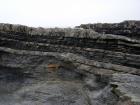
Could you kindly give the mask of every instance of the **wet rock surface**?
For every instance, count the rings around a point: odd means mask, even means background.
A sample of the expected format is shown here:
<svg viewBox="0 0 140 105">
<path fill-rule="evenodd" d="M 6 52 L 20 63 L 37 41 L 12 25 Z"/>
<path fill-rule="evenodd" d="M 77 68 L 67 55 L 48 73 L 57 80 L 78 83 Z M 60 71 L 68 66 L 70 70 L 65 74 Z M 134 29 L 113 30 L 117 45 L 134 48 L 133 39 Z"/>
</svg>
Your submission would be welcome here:
<svg viewBox="0 0 140 105">
<path fill-rule="evenodd" d="M 48 29 L 40 28 L 36 28 L 18 25 L 6 24 L 0 24 L 0 105 L 140 105 L 140 76 L 140 53 L 139 26 L 139 22 L 135 21 L 128 22 L 120 23 L 107 26 L 106 31 L 110 28 L 117 27 L 121 25 L 123 26 L 119 29 L 125 31 L 124 27 L 126 23 L 128 24 L 127 29 L 130 23 L 129 29 L 132 33 L 130 38 L 130 33 L 124 34 L 122 31 L 121 35 L 118 31 L 113 31 L 108 34 L 108 32 L 103 33 L 91 28 L 89 29 L 73 28 L 75 29 L 66 28 L 64 29 L 60 28 Z M 132 32 L 133 28 L 131 26 L 136 26 L 137 35 Z M 101 24 L 100 31 L 105 31 L 101 28 L 105 26 Z"/>
</svg>

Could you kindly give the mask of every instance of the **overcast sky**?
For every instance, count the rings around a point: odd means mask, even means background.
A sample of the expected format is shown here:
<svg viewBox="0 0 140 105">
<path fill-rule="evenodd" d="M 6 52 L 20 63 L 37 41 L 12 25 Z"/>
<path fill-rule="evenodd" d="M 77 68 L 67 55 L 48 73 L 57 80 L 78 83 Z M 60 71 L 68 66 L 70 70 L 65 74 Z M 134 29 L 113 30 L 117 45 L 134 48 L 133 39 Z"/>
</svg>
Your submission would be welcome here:
<svg viewBox="0 0 140 105">
<path fill-rule="evenodd" d="M 0 23 L 6 23 L 19 24 L 37 27 L 41 26 L 44 27 L 71 27 L 82 24 L 87 23 L 108 22 L 120 22 L 124 20 L 140 20 L 140 0 L 0 0 Z"/>
</svg>

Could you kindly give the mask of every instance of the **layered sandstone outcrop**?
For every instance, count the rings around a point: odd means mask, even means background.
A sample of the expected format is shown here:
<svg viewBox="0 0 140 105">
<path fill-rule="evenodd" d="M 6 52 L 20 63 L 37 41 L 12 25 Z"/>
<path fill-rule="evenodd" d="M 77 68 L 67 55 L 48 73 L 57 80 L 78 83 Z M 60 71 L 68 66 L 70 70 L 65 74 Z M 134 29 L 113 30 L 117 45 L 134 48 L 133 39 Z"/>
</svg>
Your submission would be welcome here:
<svg viewBox="0 0 140 105">
<path fill-rule="evenodd" d="M 82 28 L 52 28 L 48 29 L 40 28 L 36 28 L 18 25 L 6 24 L 0 24 L 0 92 L 0 104 L 3 105 L 19 105 L 130 105 L 140 105 L 140 91 L 139 93 L 140 85 L 139 77 L 140 73 L 140 53 L 139 22 L 135 21 L 131 23 L 133 25 L 126 29 L 132 33 L 122 33 L 126 30 L 125 25 L 129 21 L 123 22 L 123 26 L 121 27 L 119 25 L 111 24 L 107 25 L 107 28 L 103 28 L 104 24 L 99 27 L 97 24 L 90 26 L 90 28 L 86 25 L 81 25 Z M 85 26 L 89 28 L 84 29 Z M 111 27 L 112 31 L 109 31 Z M 116 27 L 120 27 L 119 29 Z"/>
</svg>

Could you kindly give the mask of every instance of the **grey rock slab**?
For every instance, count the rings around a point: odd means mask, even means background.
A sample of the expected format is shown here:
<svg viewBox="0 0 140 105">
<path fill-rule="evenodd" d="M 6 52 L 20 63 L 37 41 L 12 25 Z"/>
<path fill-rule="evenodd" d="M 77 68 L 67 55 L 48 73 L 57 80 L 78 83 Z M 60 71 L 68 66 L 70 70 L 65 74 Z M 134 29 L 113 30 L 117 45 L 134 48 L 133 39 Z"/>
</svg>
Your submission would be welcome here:
<svg viewBox="0 0 140 105">
<path fill-rule="evenodd" d="M 111 80 L 111 84 L 115 85 L 114 86 L 116 85 L 116 87 L 113 88 L 115 88 L 114 90 L 119 97 L 124 98 L 124 97 L 131 98 L 129 99 L 133 102 L 138 102 L 140 105 L 140 77 L 135 75 L 127 74 L 114 74 Z"/>
<path fill-rule="evenodd" d="M 22 88 L 16 91 L 10 96 L 7 99 L 7 97 L 0 101 L 0 105 L 34 105 L 88 105 L 87 97 L 85 96 L 84 91 L 82 87 L 82 84 L 77 82 L 61 81 L 49 81 L 45 82 L 42 82 L 29 86 L 22 87 Z M 10 103 L 12 104 L 9 104 Z"/>
</svg>

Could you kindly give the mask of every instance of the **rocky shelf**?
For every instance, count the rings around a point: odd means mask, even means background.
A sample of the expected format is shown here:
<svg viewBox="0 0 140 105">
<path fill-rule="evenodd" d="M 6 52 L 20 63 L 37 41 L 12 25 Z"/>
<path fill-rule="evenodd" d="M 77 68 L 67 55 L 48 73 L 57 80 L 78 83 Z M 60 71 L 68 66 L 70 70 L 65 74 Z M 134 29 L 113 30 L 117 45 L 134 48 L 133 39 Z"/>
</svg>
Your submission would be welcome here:
<svg viewBox="0 0 140 105">
<path fill-rule="evenodd" d="M 36 28 L 19 25 L 7 24 L 0 24 L 0 105 L 140 105 L 140 37 L 140 21 L 126 21 L 121 23 L 115 24 L 89 24 L 83 25 L 73 28 Z"/>
</svg>

